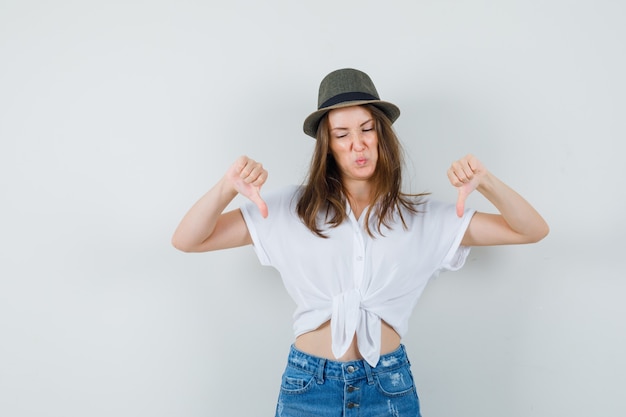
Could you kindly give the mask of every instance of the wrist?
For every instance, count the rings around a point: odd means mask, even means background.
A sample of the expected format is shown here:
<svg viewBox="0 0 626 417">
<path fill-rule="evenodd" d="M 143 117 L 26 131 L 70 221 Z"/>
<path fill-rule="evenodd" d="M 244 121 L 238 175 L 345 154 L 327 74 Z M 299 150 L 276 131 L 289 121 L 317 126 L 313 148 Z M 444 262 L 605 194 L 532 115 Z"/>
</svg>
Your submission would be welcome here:
<svg viewBox="0 0 626 417">
<path fill-rule="evenodd" d="M 478 191 L 482 194 L 489 193 L 490 191 L 494 189 L 497 180 L 495 176 L 492 175 L 490 171 L 486 171 L 486 172 L 481 179 L 476 189 Z"/>
<path fill-rule="evenodd" d="M 238 193 L 237 189 L 236 189 L 234 184 L 226 175 L 218 182 L 217 186 L 220 194 L 224 198 L 230 200 L 234 199 Z"/>
</svg>

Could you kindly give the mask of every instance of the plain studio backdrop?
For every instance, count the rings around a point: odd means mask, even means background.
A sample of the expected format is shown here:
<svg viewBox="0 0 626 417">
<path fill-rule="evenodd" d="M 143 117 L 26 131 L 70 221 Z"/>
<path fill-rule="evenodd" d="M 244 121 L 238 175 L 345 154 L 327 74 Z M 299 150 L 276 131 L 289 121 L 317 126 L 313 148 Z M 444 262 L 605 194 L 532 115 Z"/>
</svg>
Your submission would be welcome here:
<svg viewBox="0 0 626 417">
<path fill-rule="evenodd" d="M 623 143 L 626 136 L 625 3 L 617 0 L 369 1 L 56 1 L 0 0 L 0 415 L 4 417 L 273 416 L 281 376 L 292 337 L 291 318 L 294 308 L 274 269 L 261 267 L 251 247 L 204 254 L 183 254 L 170 245 L 171 234 L 187 209 L 222 176 L 234 159 L 244 153 L 264 163 L 270 174 L 265 191 L 303 182 L 314 141 L 302 133 L 302 120 L 315 108 L 319 81 L 331 70 L 350 66 L 370 73 L 382 97 L 397 104 L 403 112 L 395 127 L 407 151 L 407 187 L 412 191 L 429 191 L 438 199 L 454 202 L 457 194 L 445 176 L 449 163 L 470 152 L 478 156 L 490 170 L 529 199 L 551 224 L 551 234 L 537 245 L 475 248 L 462 271 L 443 274 L 431 282 L 412 316 L 407 345 L 425 416 L 540 417 L 625 416 L 626 408 L 625 274 L 622 269 L 626 234 Z M 493 210 L 481 195 L 473 195 L 468 204 L 482 210 Z"/>
</svg>

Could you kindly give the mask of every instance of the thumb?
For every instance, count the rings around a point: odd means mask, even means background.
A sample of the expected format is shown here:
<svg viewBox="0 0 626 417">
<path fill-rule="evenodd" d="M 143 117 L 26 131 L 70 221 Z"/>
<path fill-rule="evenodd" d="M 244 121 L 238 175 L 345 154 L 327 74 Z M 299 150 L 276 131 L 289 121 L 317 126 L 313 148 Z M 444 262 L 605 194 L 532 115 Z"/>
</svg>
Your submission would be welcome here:
<svg viewBox="0 0 626 417">
<path fill-rule="evenodd" d="M 458 196 L 456 206 L 456 213 L 458 217 L 462 217 L 464 212 L 465 206 L 465 202 L 469 194 L 467 191 L 466 187 L 459 187 L 458 190 Z"/>
<path fill-rule="evenodd" d="M 250 200 L 255 203 L 259 210 L 263 218 L 267 218 L 268 216 L 268 209 L 267 205 L 263 199 L 260 194 L 260 190 L 258 187 L 254 187 L 253 191 L 249 197 Z"/>
</svg>

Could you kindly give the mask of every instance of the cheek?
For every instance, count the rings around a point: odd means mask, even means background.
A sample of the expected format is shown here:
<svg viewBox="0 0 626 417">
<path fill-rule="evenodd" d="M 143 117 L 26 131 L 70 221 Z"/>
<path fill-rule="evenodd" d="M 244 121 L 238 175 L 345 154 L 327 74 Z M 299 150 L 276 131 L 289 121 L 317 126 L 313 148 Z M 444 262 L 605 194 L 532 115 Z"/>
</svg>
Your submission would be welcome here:
<svg viewBox="0 0 626 417">
<path fill-rule="evenodd" d="M 372 151 L 373 152 L 377 155 L 379 151 L 379 146 L 377 138 L 375 138 L 370 142 L 369 147 Z"/>
<path fill-rule="evenodd" d="M 345 143 L 334 143 L 333 145 L 329 147 L 329 150 L 332 155 L 338 158 L 341 154 L 346 152 L 347 146 Z"/>
</svg>

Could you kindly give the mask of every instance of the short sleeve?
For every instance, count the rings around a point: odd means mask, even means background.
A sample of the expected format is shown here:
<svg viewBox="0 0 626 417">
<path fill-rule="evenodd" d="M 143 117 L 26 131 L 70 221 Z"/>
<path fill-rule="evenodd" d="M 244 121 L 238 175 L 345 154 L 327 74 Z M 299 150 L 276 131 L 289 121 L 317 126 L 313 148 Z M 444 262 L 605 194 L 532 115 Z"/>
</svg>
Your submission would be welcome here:
<svg viewBox="0 0 626 417">
<path fill-rule="evenodd" d="M 271 254 L 276 251 L 271 250 L 276 246 L 275 242 L 287 231 L 283 230 L 289 226 L 287 220 L 291 216 L 290 212 L 297 187 L 293 186 L 284 189 L 271 192 L 262 196 L 268 207 L 268 218 L 263 218 L 257 206 L 253 202 L 248 202 L 240 207 L 241 212 L 245 221 L 252 240 L 254 249 L 261 264 L 265 266 L 275 266 Z"/>
<path fill-rule="evenodd" d="M 474 209 L 467 208 L 462 217 L 458 217 L 456 213 L 456 207 L 454 204 L 446 203 L 430 200 L 426 206 L 427 214 L 430 219 L 429 226 L 438 244 L 437 253 L 441 253 L 439 271 L 447 270 L 452 271 L 460 269 L 464 264 L 470 252 L 471 247 L 461 245 L 461 242 L 475 212 Z"/>
<path fill-rule="evenodd" d="M 264 249 L 260 239 L 257 227 L 260 221 L 264 220 L 255 204 L 249 202 L 240 207 L 241 212 L 248 229 L 250 235 L 253 242 L 253 247 L 258 258 L 261 264 L 265 266 L 270 266 L 271 262 L 267 253 Z"/>
</svg>

